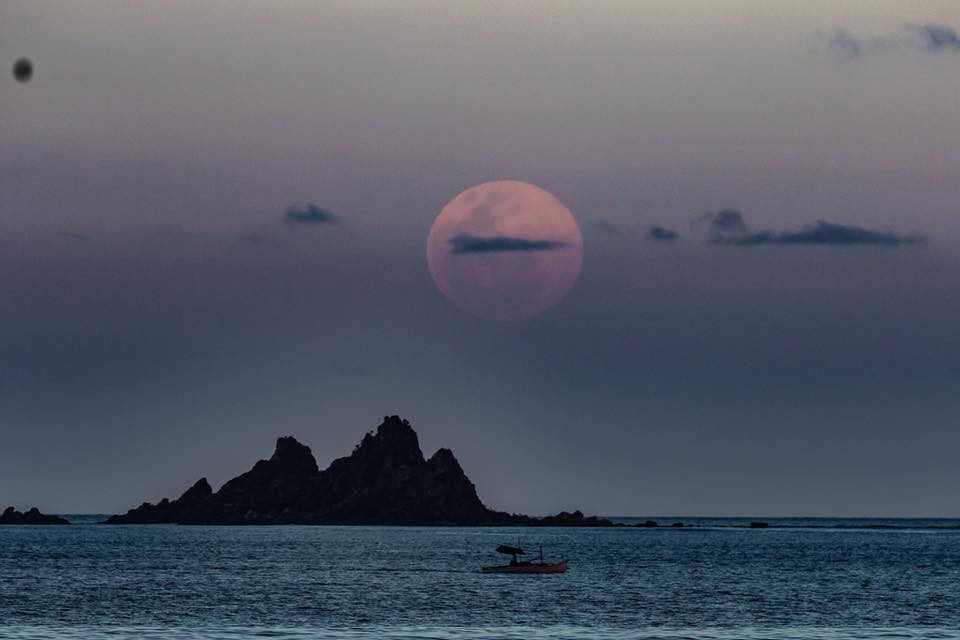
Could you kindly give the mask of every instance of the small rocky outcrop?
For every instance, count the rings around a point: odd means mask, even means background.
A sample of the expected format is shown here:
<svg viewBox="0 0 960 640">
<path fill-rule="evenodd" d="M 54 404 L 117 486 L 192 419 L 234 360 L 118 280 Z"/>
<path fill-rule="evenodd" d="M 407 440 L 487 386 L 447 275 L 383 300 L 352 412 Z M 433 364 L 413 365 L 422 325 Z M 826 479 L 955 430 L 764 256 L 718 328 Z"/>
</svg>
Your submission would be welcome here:
<svg viewBox="0 0 960 640">
<path fill-rule="evenodd" d="M 148 524 L 158 524 L 175 522 L 183 516 L 197 510 L 206 498 L 212 495 L 213 491 L 206 478 L 201 478 L 177 499 L 172 501 L 164 499 L 155 505 L 145 502 L 135 509 L 131 509 L 124 515 L 113 515 L 104 522 L 110 524 L 133 522 Z"/>
<path fill-rule="evenodd" d="M 326 470 L 319 469 L 310 449 L 290 436 L 278 438 L 272 458 L 257 462 L 251 470 L 227 482 L 215 493 L 203 478 L 176 500 L 163 500 L 156 504 L 145 503 L 123 515 L 110 516 L 106 524 L 352 524 L 443 525 L 615 526 L 610 521 L 582 515 L 578 510 L 541 519 L 489 510 L 480 500 L 474 487 L 450 449 L 440 449 L 428 459 L 424 458 L 415 432 L 408 421 L 388 415 L 375 431 L 368 432 L 350 455 L 333 461 Z"/>
<path fill-rule="evenodd" d="M 613 522 L 593 516 L 585 517 L 581 511 L 577 510 L 571 513 L 563 511 L 553 516 L 547 516 L 538 520 L 537 525 L 542 526 L 583 527 L 605 527 L 614 526 Z"/>
<path fill-rule="evenodd" d="M 17 511 L 11 506 L 4 510 L 0 517 L 0 525 L 65 525 L 70 524 L 68 520 L 54 515 L 49 515 L 41 513 L 36 507 L 30 509 L 25 513 Z"/>
</svg>

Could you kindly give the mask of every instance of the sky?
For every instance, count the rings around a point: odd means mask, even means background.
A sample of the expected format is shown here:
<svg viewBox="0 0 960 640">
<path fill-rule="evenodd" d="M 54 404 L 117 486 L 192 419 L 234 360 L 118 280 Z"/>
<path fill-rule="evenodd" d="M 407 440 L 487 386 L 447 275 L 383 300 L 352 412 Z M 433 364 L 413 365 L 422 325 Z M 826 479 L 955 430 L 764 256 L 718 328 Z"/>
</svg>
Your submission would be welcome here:
<svg viewBox="0 0 960 640">
<path fill-rule="evenodd" d="M 12 2 L 0 5 L 0 68 L 29 56 L 36 72 L 28 83 L 0 76 L 0 504 L 58 512 L 115 512 L 180 493 L 202 475 L 217 486 L 271 453 L 276 437 L 290 434 L 312 447 L 321 467 L 345 454 L 388 413 L 410 419 L 426 452 L 451 447 L 489 507 L 534 514 L 577 508 L 601 515 L 958 516 L 960 425 L 960 185 L 959 6 L 955 1 L 491 2 Z M 426 266 L 426 237 L 442 207 L 470 186 L 504 179 L 529 182 L 554 194 L 572 213 L 583 234 L 583 272 L 565 300 L 541 315 L 498 323 L 465 313 L 439 293 Z"/>
</svg>

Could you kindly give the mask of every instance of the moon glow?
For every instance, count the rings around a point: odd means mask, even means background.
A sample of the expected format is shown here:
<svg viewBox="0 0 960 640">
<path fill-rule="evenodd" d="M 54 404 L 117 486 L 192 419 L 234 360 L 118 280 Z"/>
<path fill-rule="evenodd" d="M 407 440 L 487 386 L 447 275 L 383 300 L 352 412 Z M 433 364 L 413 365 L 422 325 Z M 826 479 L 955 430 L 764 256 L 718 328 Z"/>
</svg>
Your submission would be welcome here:
<svg viewBox="0 0 960 640">
<path fill-rule="evenodd" d="M 583 243 L 579 227 L 569 210 L 549 192 L 524 182 L 505 180 L 481 184 L 463 191 L 445 206 L 435 220 L 428 236 L 426 256 L 431 276 L 443 295 L 461 309 L 473 315 L 497 321 L 512 321 L 536 316 L 559 303 L 574 285 L 581 271 Z"/>
</svg>

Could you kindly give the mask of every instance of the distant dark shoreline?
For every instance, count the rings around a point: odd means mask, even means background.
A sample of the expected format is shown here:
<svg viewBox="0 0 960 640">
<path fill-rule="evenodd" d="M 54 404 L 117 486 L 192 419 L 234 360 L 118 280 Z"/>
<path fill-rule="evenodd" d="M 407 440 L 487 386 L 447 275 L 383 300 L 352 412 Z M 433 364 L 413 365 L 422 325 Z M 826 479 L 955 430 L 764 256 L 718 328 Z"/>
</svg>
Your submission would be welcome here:
<svg viewBox="0 0 960 640">
<path fill-rule="evenodd" d="M 646 529 L 680 531 L 713 530 L 786 530 L 807 529 L 811 530 L 890 531 L 960 531 L 960 518 L 899 518 L 781 517 L 765 519 L 687 516 L 683 518 L 654 517 L 602 516 L 599 520 L 609 520 L 613 526 L 603 527 L 618 530 Z M 448 524 L 340 523 L 283 523 L 269 524 L 257 523 L 215 524 L 193 523 L 183 526 L 301 526 L 419 528 L 519 528 L 524 527 L 558 529 L 570 528 L 562 525 L 485 524 Z M 111 514 L 95 514 L 61 513 L 56 516 L 80 525 L 104 524 Z M 753 522 L 765 522 L 767 527 L 750 527 Z M 657 526 L 635 526 L 639 523 L 655 522 Z M 683 523 L 683 527 L 672 526 L 678 522 Z M 177 523 L 165 523 L 172 526 Z"/>
</svg>

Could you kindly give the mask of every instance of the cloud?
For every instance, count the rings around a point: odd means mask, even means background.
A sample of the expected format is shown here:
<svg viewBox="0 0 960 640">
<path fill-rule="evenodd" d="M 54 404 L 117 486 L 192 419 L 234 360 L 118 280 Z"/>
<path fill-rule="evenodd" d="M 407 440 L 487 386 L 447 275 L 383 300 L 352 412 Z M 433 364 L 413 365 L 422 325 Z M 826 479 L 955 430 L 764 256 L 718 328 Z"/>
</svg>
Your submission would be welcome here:
<svg viewBox="0 0 960 640">
<path fill-rule="evenodd" d="M 826 34 L 822 33 L 818 34 L 819 39 L 823 42 L 826 49 L 841 59 L 846 61 L 853 60 L 870 53 L 898 48 L 902 45 L 902 37 L 874 37 L 862 38 L 842 29 L 838 29 Z"/>
<path fill-rule="evenodd" d="M 715 213 L 707 213 L 700 216 L 694 221 L 694 224 L 706 223 L 709 231 L 711 235 L 739 235 L 747 233 L 747 227 L 742 214 L 739 210 L 725 209 Z"/>
<path fill-rule="evenodd" d="M 316 225 L 336 223 L 339 220 L 329 211 L 318 207 L 312 203 L 308 203 L 306 207 L 289 207 L 285 213 L 285 221 L 291 225 Z"/>
<path fill-rule="evenodd" d="M 535 240 L 519 237 L 500 236 L 480 237 L 469 234 L 458 234 L 449 240 L 453 254 L 465 254 L 519 251 L 550 251 L 564 248 L 569 245 L 564 242 L 549 240 Z"/>
<path fill-rule="evenodd" d="M 960 39 L 954 29 L 948 25 L 943 25 L 930 23 L 924 24 L 917 24 L 907 23 L 903 28 L 905 32 L 914 36 L 922 47 L 929 51 L 938 51 L 947 50 L 960 51 Z"/>
<path fill-rule="evenodd" d="M 824 41 L 826 49 L 847 60 L 858 58 L 863 52 L 863 43 L 855 36 L 851 33 L 842 29 L 838 29 L 830 34 L 820 34 L 821 39 Z"/>
<path fill-rule="evenodd" d="M 845 60 L 853 60 L 875 52 L 886 50 L 909 49 L 925 52 L 960 51 L 960 38 L 954 28 L 948 25 L 932 23 L 905 23 L 897 33 L 884 36 L 860 37 L 843 29 L 837 29 L 828 33 L 819 33 L 818 37 L 828 51 Z"/>
<path fill-rule="evenodd" d="M 648 231 L 646 237 L 649 240 L 659 242 L 674 242 L 679 238 L 679 234 L 677 231 L 658 226 L 651 226 Z"/>
<path fill-rule="evenodd" d="M 918 235 L 903 235 L 888 231 L 876 231 L 855 226 L 832 223 L 821 220 L 798 231 L 764 231 L 723 238 L 717 243 L 741 246 L 770 245 L 819 245 L 838 246 L 871 245 L 895 247 L 900 246 L 920 246 L 926 243 L 925 239 Z"/>
<path fill-rule="evenodd" d="M 833 223 L 822 220 L 795 231 L 750 231 L 741 212 L 734 210 L 723 210 L 716 213 L 709 213 L 699 217 L 696 221 L 706 223 L 708 229 L 707 242 L 714 245 L 743 247 L 769 245 L 775 246 L 794 245 L 846 246 L 865 245 L 893 247 L 906 246 L 924 246 L 927 240 L 924 236 L 916 234 L 900 234 L 890 231 L 880 231 L 867 229 L 857 226 Z"/>
</svg>

